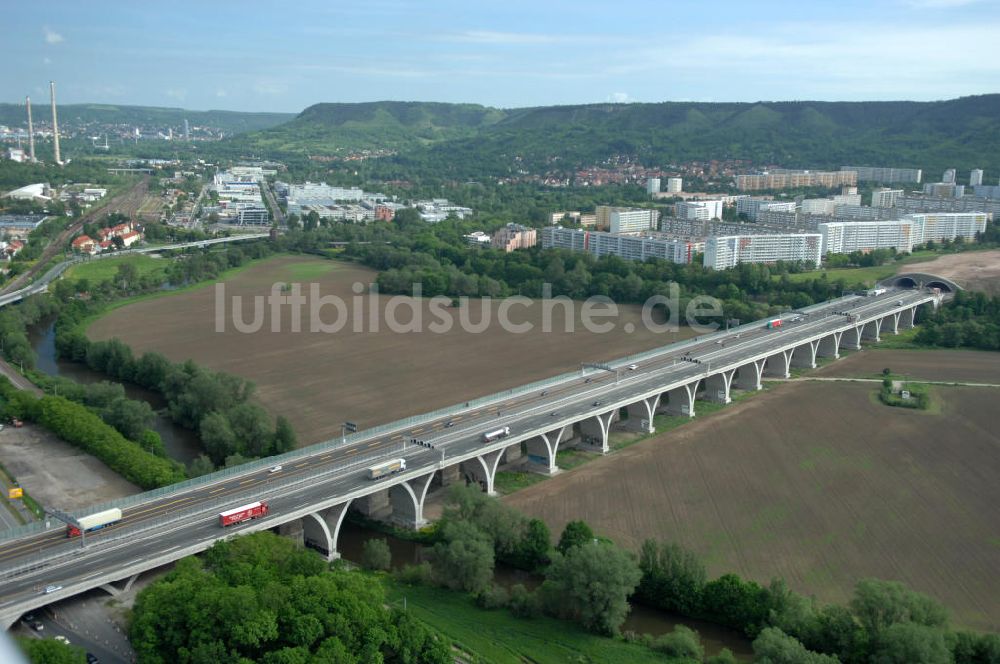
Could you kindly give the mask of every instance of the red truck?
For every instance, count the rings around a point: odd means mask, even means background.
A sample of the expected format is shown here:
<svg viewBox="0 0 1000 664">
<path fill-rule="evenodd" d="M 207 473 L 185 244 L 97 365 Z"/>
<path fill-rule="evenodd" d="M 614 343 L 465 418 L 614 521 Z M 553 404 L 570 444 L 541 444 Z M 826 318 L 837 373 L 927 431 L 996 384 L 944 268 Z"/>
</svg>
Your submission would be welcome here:
<svg viewBox="0 0 1000 664">
<path fill-rule="evenodd" d="M 219 513 L 220 526 L 225 527 L 241 523 L 266 516 L 269 510 L 268 502 L 263 501 L 259 501 L 248 504 Z"/>
</svg>

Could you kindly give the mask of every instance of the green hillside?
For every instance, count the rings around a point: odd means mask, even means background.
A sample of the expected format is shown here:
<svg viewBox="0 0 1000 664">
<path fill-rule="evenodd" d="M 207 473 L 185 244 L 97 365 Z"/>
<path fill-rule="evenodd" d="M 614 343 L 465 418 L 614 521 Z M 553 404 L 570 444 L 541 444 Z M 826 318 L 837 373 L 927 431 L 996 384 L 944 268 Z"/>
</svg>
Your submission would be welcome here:
<svg viewBox="0 0 1000 664">
<path fill-rule="evenodd" d="M 234 138 L 234 146 L 274 156 L 284 153 L 332 154 L 360 149 L 388 149 L 401 151 L 392 163 L 403 168 L 427 168 L 442 176 L 502 175 L 521 170 L 570 169 L 599 162 L 612 155 L 628 154 L 653 167 L 691 159 L 748 158 L 759 164 L 836 168 L 849 162 L 920 167 L 932 174 L 947 167 L 986 169 L 993 174 L 1000 170 L 1000 95 L 985 95 L 937 102 L 806 102 L 605 104 L 542 107 L 504 110 L 475 105 L 409 102 L 378 102 L 359 104 L 318 104 L 307 109 L 288 124 Z"/>
<path fill-rule="evenodd" d="M 192 126 L 206 126 L 223 130 L 228 133 L 238 133 L 261 130 L 287 122 L 296 116 L 289 113 L 268 113 L 221 111 L 194 111 L 177 108 L 153 107 L 100 104 L 71 104 L 58 106 L 60 125 L 68 127 L 75 124 L 120 124 L 171 127 L 180 128 L 186 118 Z M 26 126 L 26 111 L 22 104 L 0 104 L 0 124 L 16 127 Z M 38 121 L 47 122 L 51 119 L 47 99 L 35 99 L 33 105 L 33 114 Z"/>
<path fill-rule="evenodd" d="M 236 142 L 256 152 L 281 151 L 306 153 L 325 152 L 336 153 L 367 149 L 405 149 L 447 140 L 474 136 L 505 117 L 504 111 L 473 104 L 454 104 L 427 102 L 392 102 L 386 101 L 354 104 L 332 103 L 317 104 L 306 109 L 292 121 L 280 126 L 241 137 Z"/>
</svg>

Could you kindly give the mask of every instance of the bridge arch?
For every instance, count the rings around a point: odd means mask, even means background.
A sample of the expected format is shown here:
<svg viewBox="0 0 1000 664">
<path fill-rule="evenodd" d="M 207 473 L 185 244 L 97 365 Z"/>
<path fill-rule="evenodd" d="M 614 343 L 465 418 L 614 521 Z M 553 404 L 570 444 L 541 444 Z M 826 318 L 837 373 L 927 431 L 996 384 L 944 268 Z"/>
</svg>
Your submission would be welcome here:
<svg viewBox="0 0 1000 664">
<path fill-rule="evenodd" d="M 936 288 L 940 289 L 942 293 L 953 293 L 964 289 L 961 285 L 954 281 L 945 277 L 928 273 L 912 272 L 907 273 L 901 273 L 885 279 L 879 282 L 879 285 L 886 286 L 909 289 L 924 288 Z"/>
</svg>

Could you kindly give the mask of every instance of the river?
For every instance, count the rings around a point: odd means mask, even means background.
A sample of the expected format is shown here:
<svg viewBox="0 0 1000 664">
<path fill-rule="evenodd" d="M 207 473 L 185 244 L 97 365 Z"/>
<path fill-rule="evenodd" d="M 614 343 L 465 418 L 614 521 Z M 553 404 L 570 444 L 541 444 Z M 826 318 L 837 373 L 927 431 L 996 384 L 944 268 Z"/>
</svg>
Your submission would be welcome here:
<svg viewBox="0 0 1000 664">
<path fill-rule="evenodd" d="M 709 622 L 691 619 L 633 603 L 629 616 L 621 627 L 622 631 L 630 631 L 640 634 L 645 633 L 657 636 L 672 631 L 676 625 L 681 624 L 698 631 L 707 656 L 716 654 L 723 648 L 729 648 L 740 661 L 749 661 L 752 655 L 750 641 L 740 633 Z M 344 559 L 354 563 L 360 563 L 364 544 L 369 539 L 386 539 L 392 555 L 392 564 L 394 568 L 421 562 L 423 558 L 423 544 L 394 537 L 370 530 L 349 521 L 344 521 L 338 540 L 338 549 Z M 530 589 L 536 588 L 542 580 L 539 576 L 520 570 L 498 565 L 493 577 L 497 584 L 508 588 L 519 583 Z"/>
<path fill-rule="evenodd" d="M 161 436 L 167 455 L 171 458 L 185 464 L 199 455 L 202 451 L 199 439 L 193 431 L 176 425 L 165 413 L 166 403 L 161 395 L 130 383 L 123 383 L 126 396 L 132 399 L 146 402 L 156 411 L 156 417 L 151 427 Z M 37 356 L 36 369 L 51 376 L 59 376 L 73 380 L 79 383 L 86 384 L 110 380 L 107 376 L 94 371 L 83 364 L 64 360 L 57 357 L 55 347 L 54 319 L 42 321 L 28 329 L 28 339 Z"/>
</svg>

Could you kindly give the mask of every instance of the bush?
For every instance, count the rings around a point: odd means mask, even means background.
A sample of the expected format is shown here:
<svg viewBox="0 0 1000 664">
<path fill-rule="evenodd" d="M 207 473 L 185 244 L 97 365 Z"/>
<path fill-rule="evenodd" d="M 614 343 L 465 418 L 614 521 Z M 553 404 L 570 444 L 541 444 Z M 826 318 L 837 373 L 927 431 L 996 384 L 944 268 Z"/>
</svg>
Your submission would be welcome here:
<svg viewBox="0 0 1000 664">
<path fill-rule="evenodd" d="M 391 568 L 391 552 L 387 540 L 383 538 L 379 539 L 368 539 L 363 545 L 361 565 L 364 569 L 387 571 Z"/>
<path fill-rule="evenodd" d="M 509 594 L 505 588 L 501 586 L 493 585 L 492 587 L 480 593 L 476 597 L 476 604 L 483 609 L 491 610 L 506 607 L 509 601 Z"/>
<path fill-rule="evenodd" d="M 709 657 L 704 660 L 706 664 L 737 664 L 738 661 L 732 651 L 727 648 L 723 648 L 718 654 Z"/>
<path fill-rule="evenodd" d="M 540 607 L 537 595 L 529 590 L 522 584 L 516 584 L 511 587 L 508 607 L 512 615 L 521 618 L 532 618 L 540 614 Z"/>
<path fill-rule="evenodd" d="M 654 639 L 651 645 L 652 649 L 672 657 L 702 660 L 704 652 L 698 633 L 683 625 L 676 625 L 673 631 Z"/>
<path fill-rule="evenodd" d="M 405 565 L 394 574 L 396 580 L 401 583 L 409 585 L 429 585 L 433 577 L 433 571 L 429 562 L 425 561 L 418 564 Z"/>
</svg>

